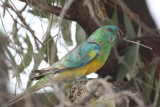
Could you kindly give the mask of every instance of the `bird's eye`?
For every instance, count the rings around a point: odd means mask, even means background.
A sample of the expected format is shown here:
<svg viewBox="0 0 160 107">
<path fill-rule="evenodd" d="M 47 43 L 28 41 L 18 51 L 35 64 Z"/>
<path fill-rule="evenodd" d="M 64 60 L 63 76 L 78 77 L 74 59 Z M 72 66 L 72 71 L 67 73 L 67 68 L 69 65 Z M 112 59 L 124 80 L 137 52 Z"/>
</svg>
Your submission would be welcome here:
<svg viewBox="0 0 160 107">
<path fill-rule="evenodd" d="M 110 28 L 108 28 L 108 31 L 112 32 L 113 30 Z"/>
</svg>

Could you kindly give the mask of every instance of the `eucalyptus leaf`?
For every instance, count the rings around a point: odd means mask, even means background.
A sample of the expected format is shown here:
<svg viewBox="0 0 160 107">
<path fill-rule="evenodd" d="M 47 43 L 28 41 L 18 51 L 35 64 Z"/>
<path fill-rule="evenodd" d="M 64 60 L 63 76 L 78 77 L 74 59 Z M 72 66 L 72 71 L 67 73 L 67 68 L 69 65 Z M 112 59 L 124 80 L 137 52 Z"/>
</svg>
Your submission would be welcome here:
<svg viewBox="0 0 160 107">
<path fill-rule="evenodd" d="M 65 0 L 59 0 L 60 3 L 63 8 L 65 4 Z"/>
<path fill-rule="evenodd" d="M 78 45 L 85 41 L 86 37 L 86 34 L 82 27 L 78 24 L 76 24 L 76 39 L 77 45 Z"/>
<path fill-rule="evenodd" d="M 46 2 L 50 4 L 51 2 L 52 4 L 53 0 L 46 0 Z"/>
<path fill-rule="evenodd" d="M 12 62 L 13 65 L 16 65 L 15 58 L 12 54 L 10 50 L 7 48 L 6 47 L 7 54 Z"/>
<path fill-rule="evenodd" d="M 66 20 L 64 19 L 62 22 L 62 28 L 63 26 L 62 31 L 63 38 L 65 42 L 68 46 L 72 46 L 73 44 L 73 42 L 71 38 L 71 27 L 72 21 Z"/>
<path fill-rule="evenodd" d="M 1 30 L 0 32 L 0 36 L 2 37 L 6 37 L 6 36 Z"/>
<path fill-rule="evenodd" d="M 27 49 L 27 53 L 31 55 L 33 54 L 33 47 L 30 39 L 29 38 L 28 34 L 26 37 L 27 38 L 23 40 L 26 42 L 26 43 L 28 47 Z"/>
<path fill-rule="evenodd" d="M 57 56 L 57 48 L 56 45 L 55 46 L 54 39 L 51 37 L 51 35 L 49 37 L 48 40 L 45 41 L 49 43 L 46 44 L 47 45 L 47 48 L 46 48 L 46 59 L 48 59 L 49 58 L 49 64 L 51 64 L 52 65 L 53 63 L 58 60 L 58 56 Z M 48 53 L 49 52 L 49 54 Z M 49 56 L 48 56 L 49 55 Z"/>
<path fill-rule="evenodd" d="M 136 37 L 135 33 L 131 20 L 127 14 L 128 13 L 124 12 L 124 20 L 126 31 L 126 35 L 127 39 L 132 39 Z"/>
<path fill-rule="evenodd" d="M 33 71 L 38 69 L 39 66 L 42 61 L 43 59 L 44 61 L 44 56 L 46 49 L 46 47 L 41 47 L 38 51 L 38 53 L 33 55 L 34 61 L 34 68 L 32 69 Z"/>
<path fill-rule="evenodd" d="M 148 100 L 149 100 L 152 93 L 152 92 L 154 85 L 155 75 L 156 69 L 156 65 L 154 66 L 147 71 L 146 75 L 147 75 L 144 82 L 146 84 L 142 87 L 144 88 L 142 89 L 146 91 L 142 91 L 142 96 L 144 100 L 144 102 L 148 102 Z"/>
<path fill-rule="evenodd" d="M 128 74 L 128 76 L 129 81 L 133 76 L 133 74 L 132 73 L 135 72 L 136 68 L 136 64 L 138 57 L 139 46 L 135 45 L 130 45 L 132 46 L 128 47 L 128 49 L 127 49 L 125 54 L 124 55 L 124 60 L 128 65 L 130 69 L 129 69 L 123 64 L 124 63 L 120 64 L 119 70 L 117 76 L 117 77 L 119 80 L 123 79 L 126 75 L 127 74 L 130 72 L 133 72 L 131 73 L 130 73 L 130 77 Z"/>
<path fill-rule="evenodd" d="M 24 40 L 27 45 L 28 49 L 27 47 L 27 53 L 26 54 L 22 54 L 23 58 L 23 60 L 22 60 L 20 65 L 18 66 L 18 70 L 19 72 L 23 72 L 24 69 L 29 66 L 29 65 L 32 60 L 33 51 L 33 47 L 31 42 L 28 36 L 28 34 Z"/>
<path fill-rule="evenodd" d="M 156 87 L 154 101 L 153 106 L 155 107 L 159 105 L 160 105 L 160 101 L 159 103 L 160 99 L 160 78 L 156 80 L 155 83 L 155 87 Z"/>
<path fill-rule="evenodd" d="M 0 32 L 0 43 L 3 44 L 9 45 L 9 42 L 6 35 L 1 31 Z"/>
<path fill-rule="evenodd" d="M 136 65 L 138 61 L 139 55 L 139 45 L 133 44 L 129 46 L 124 54 L 124 59 L 125 63 L 129 66 L 128 67 L 122 63 L 120 64 L 119 69 L 117 76 L 118 81 L 119 80 L 122 80 L 126 75 L 127 77 L 127 79 L 130 80 L 137 74 L 136 69 Z M 135 30 L 134 32 L 133 26 L 131 21 L 126 13 L 124 13 L 124 19 L 126 30 L 126 37 L 130 39 L 136 37 L 135 34 Z M 141 34 L 141 30 L 139 27 L 138 36 L 142 35 Z"/>
<path fill-rule="evenodd" d="M 39 10 L 35 8 L 33 10 L 29 10 L 28 12 L 36 16 L 43 18 L 49 18 L 50 14 L 51 13 L 41 10 Z"/>
<path fill-rule="evenodd" d="M 33 71 L 37 70 L 40 64 L 44 58 L 44 56 L 46 49 L 46 45 L 45 47 L 41 47 L 38 51 L 38 53 L 33 55 L 34 63 L 34 68 L 31 70 Z M 29 81 L 27 83 L 27 88 L 30 87 L 33 81 L 29 79 Z M 30 73 L 32 74 L 28 77 L 30 78 L 34 76 L 34 73 Z"/>
<path fill-rule="evenodd" d="M 118 16 L 116 8 L 113 14 L 112 19 L 112 20 L 116 26 L 118 23 Z M 113 25 L 113 24 L 112 23 L 112 25 Z"/>
<path fill-rule="evenodd" d="M 6 12 L 6 8 L 3 8 L 3 19 L 4 17 Z"/>
<path fill-rule="evenodd" d="M 109 19 L 109 18 L 106 14 L 105 18 L 104 23 L 106 25 L 117 25 L 118 23 L 118 17 L 117 10 L 115 9 L 111 19 Z"/>
</svg>

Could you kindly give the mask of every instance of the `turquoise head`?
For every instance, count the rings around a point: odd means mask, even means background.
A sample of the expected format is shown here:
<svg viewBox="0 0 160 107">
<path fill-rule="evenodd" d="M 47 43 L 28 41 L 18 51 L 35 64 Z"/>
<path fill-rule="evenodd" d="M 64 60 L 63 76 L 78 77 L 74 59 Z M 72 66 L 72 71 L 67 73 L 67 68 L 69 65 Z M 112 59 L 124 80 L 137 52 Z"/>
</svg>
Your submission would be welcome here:
<svg viewBox="0 0 160 107">
<path fill-rule="evenodd" d="M 107 25 L 102 27 L 101 27 L 95 31 L 92 35 L 97 39 L 99 39 L 101 41 L 102 40 L 106 40 L 111 42 L 115 42 L 116 40 L 120 38 L 120 34 L 118 28 L 116 26 L 112 25 Z"/>
<path fill-rule="evenodd" d="M 101 27 L 103 31 L 109 40 L 113 42 L 120 38 L 120 34 L 118 28 L 115 26 L 111 25 L 108 25 Z"/>
</svg>

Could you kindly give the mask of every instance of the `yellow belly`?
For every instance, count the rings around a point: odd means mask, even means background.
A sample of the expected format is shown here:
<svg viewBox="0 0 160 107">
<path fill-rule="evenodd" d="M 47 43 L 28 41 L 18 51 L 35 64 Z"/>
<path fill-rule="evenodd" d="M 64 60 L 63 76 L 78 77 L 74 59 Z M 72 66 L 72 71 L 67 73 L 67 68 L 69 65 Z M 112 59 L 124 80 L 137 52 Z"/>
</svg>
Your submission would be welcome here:
<svg viewBox="0 0 160 107">
<path fill-rule="evenodd" d="M 89 64 L 88 64 L 85 66 L 81 68 L 77 68 L 73 69 L 73 71 L 78 73 L 78 75 L 87 75 L 91 73 L 95 72 L 104 64 L 102 64 L 98 61 L 96 60 L 91 61 Z"/>
<path fill-rule="evenodd" d="M 103 64 L 96 60 L 91 61 L 89 64 L 88 64 L 85 66 L 81 68 L 76 68 L 64 71 L 55 75 L 54 79 L 53 77 L 54 81 L 60 82 L 63 81 L 67 81 L 71 80 L 75 78 L 79 78 L 87 75 L 91 73 L 95 72 L 100 68 L 104 65 Z"/>
</svg>

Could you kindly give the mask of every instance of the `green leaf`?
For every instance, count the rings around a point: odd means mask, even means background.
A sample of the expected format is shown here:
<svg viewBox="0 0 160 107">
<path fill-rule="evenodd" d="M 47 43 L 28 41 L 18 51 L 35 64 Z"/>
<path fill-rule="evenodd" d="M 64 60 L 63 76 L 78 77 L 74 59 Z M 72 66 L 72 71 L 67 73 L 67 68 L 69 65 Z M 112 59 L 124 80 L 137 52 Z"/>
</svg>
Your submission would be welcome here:
<svg viewBox="0 0 160 107">
<path fill-rule="evenodd" d="M 16 66 L 15 58 L 12 54 L 8 48 L 6 48 L 7 53 L 12 62 L 13 67 L 15 64 Z"/>
<path fill-rule="evenodd" d="M 63 8 L 65 4 L 65 0 L 59 0 L 60 3 Z"/>
<path fill-rule="evenodd" d="M 6 37 L 6 36 L 1 30 L 0 33 L 0 37 Z"/>
<path fill-rule="evenodd" d="M 65 42 L 68 46 L 72 46 L 73 44 L 71 37 L 71 25 L 72 21 L 67 20 L 63 20 L 62 23 L 62 28 L 63 26 L 62 31 L 63 38 Z"/>
<path fill-rule="evenodd" d="M 27 38 L 23 40 L 26 42 L 26 43 L 28 47 L 27 52 L 28 54 L 32 55 L 33 53 L 33 47 L 28 35 L 25 37 Z"/>
<path fill-rule="evenodd" d="M 149 102 L 150 96 L 151 96 L 154 85 L 155 80 L 154 82 L 155 79 L 156 65 L 150 69 L 146 72 L 146 77 L 144 83 L 145 83 L 143 87 L 144 92 L 143 90 L 142 92 L 142 96 L 144 100 L 144 102 L 147 102 L 145 103 Z"/>
<path fill-rule="evenodd" d="M 38 53 L 33 56 L 34 60 L 34 68 L 32 69 L 33 71 L 38 69 L 39 66 L 42 60 L 44 60 L 45 50 L 46 52 L 46 47 L 41 47 L 38 51 Z"/>
<path fill-rule="evenodd" d="M 45 44 L 46 42 L 49 42 L 46 44 L 47 48 L 46 48 L 46 60 L 48 61 L 47 59 L 49 58 L 49 63 L 51 66 L 53 63 L 58 60 L 58 56 L 57 56 L 57 48 L 54 42 L 54 39 L 52 38 L 51 35 L 49 37 L 48 40 L 45 41 Z M 49 54 L 48 54 L 49 51 Z M 49 45 L 49 47 L 48 46 Z M 49 56 L 48 56 L 49 55 Z"/>
<path fill-rule="evenodd" d="M 22 61 L 18 68 L 19 74 L 21 71 L 22 73 L 24 69 L 29 66 L 30 63 L 32 59 L 32 57 L 27 54 L 24 54 L 23 56 L 23 60 Z"/>
<path fill-rule="evenodd" d="M 33 49 L 32 44 L 28 36 L 28 34 L 25 39 L 24 37 L 24 40 L 28 47 L 27 49 L 27 53 L 25 54 L 22 53 L 23 59 L 21 62 L 21 63 L 18 67 L 19 74 L 21 71 L 22 73 L 24 69 L 29 66 L 30 62 L 32 61 Z"/>
<path fill-rule="evenodd" d="M 115 8 L 115 10 L 112 17 L 112 22 L 116 23 L 113 25 L 117 25 L 118 23 L 118 19 L 117 10 Z"/>
<path fill-rule="evenodd" d="M 126 35 L 127 39 L 131 39 L 136 37 L 135 34 L 135 33 L 131 20 L 128 16 L 126 12 L 124 12 L 124 20 L 126 31 Z"/>
<path fill-rule="evenodd" d="M 124 60 L 128 65 L 130 69 L 127 69 L 129 68 L 124 65 L 125 64 L 120 64 L 119 70 L 117 76 L 118 80 L 124 79 L 123 78 L 127 75 L 126 74 L 130 72 L 130 74 L 128 76 L 129 81 L 132 77 L 133 79 L 133 74 L 131 73 L 134 73 L 136 69 L 136 67 L 135 67 L 139 56 L 138 52 L 139 50 L 139 46 L 135 45 L 131 45 L 127 50 L 125 54 L 124 55 Z"/>
<path fill-rule="evenodd" d="M 104 22 L 101 23 L 104 23 L 104 25 L 117 25 L 118 23 L 118 16 L 116 8 L 113 14 L 111 20 L 106 14 Z"/>
<path fill-rule="evenodd" d="M 51 4 L 53 1 L 54 0 L 46 0 L 47 3 Z"/>
<path fill-rule="evenodd" d="M 154 101 L 153 106 L 156 107 L 160 106 L 160 78 L 158 78 L 155 82 L 155 87 L 156 87 Z"/>
<path fill-rule="evenodd" d="M 0 33 L 0 43 L 2 44 L 9 45 L 9 42 L 7 37 L 1 30 Z"/>
<path fill-rule="evenodd" d="M 6 12 L 6 8 L 3 8 L 3 19 L 4 17 Z"/>
<path fill-rule="evenodd" d="M 35 8 L 35 9 L 27 11 L 30 13 L 36 16 L 38 16 L 42 18 L 49 18 L 50 14 L 51 13 L 41 10 L 39 10 Z"/>
<path fill-rule="evenodd" d="M 133 44 L 131 45 L 130 45 L 124 54 L 124 59 L 125 63 L 129 66 L 128 67 L 122 63 L 120 65 L 119 70 L 117 75 L 117 79 L 120 80 L 122 80 L 126 75 L 127 77 L 127 79 L 130 80 L 137 74 L 136 69 L 136 65 L 138 61 L 139 55 L 139 45 Z M 133 26 L 130 19 L 129 18 L 125 12 L 124 15 L 124 19 L 126 30 L 127 34 L 126 32 L 126 37 L 128 37 L 130 39 L 136 37 L 135 34 L 133 27 Z M 141 31 L 140 27 L 139 26 L 138 36 L 142 35 L 141 34 L 140 30 Z"/>
<path fill-rule="evenodd" d="M 78 45 L 85 41 L 86 37 L 86 34 L 82 27 L 78 24 L 76 24 L 76 39 L 77 45 Z"/>
<path fill-rule="evenodd" d="M 44 61 L 44 55 L 46 51 L 46 46 L 42 47 L 38 50 L 38 53 L 33 55 L 34 63 L 34 68 L 31 70 L 33 71 L 37 70 L 39 66 L 42 61 L 43 59 Z M 27 83 L 27 88 L 30 87 L 33 81 L 29 79 L 29 81 Z M 34 76 L 34 73 L 30 73 L 32 74 L 28 77 L 30 78 Z"/>
</svg>

